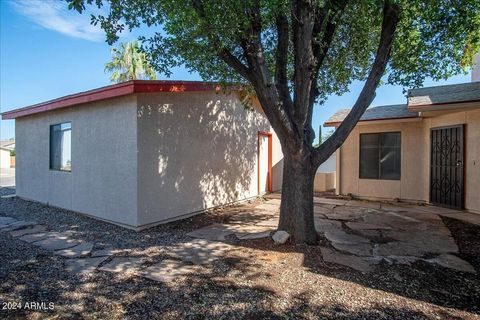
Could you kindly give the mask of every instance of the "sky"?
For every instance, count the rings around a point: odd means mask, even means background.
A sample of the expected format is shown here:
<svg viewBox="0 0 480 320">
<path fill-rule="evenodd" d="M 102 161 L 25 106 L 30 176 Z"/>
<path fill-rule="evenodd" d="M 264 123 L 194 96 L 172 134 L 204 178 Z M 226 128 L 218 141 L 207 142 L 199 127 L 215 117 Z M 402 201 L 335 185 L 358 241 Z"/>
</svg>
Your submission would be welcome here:
<svg viewBox="0 0 480 320">
<path fill-rule="evenodd" d="M 81 15 L 66 8 L 66 3 L 53 0 L 0 0 L 0 111 L 2 112 L 34 104 L 74 93 L 109 85 L 109 74 L 104 73 L 104 64 L 110 60 L 110 46 L 105 43 L 105 36 L 101 29 L 90 25 L 90 19 L 88 14 Z M 339 96 L 331 96 L 324 105 L 315 107 L 313 119 L 313 126 L 318 133 L 319 126 L 339 109 L 350 107 L 355 101 L 362 87 L 362 83 L 356 82 L 350 86 L 350 92 Z M 378 88 L 372 106 L 406 103 L 402 87 L 385 85 Z M 15 137 L 14 120 L 1 120 L 0 125 L 0 141 Z M 170 80 L 201 80 L 198 74 L 190 72 L 184 68 L 174 68 Z M 425 86 L 470 82 L 470 75 L 459 75 L 442 82 L 425 81 Z M 144 32 L 151 32 L 151 30 L 140 30 L 129 33 L 122 34 L 119 41 L 124 42 L 134 40 Z M 168 79 L 160 74 L 159 79 Z M 326 127 L 325 132 L 331 129 Z"/>
</svg>

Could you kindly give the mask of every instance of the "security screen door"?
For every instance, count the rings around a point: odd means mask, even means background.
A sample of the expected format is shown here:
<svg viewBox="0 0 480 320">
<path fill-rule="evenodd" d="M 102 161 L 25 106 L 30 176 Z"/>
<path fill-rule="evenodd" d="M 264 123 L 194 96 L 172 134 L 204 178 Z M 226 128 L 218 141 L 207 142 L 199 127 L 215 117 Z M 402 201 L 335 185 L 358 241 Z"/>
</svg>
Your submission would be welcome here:
<svg viewBox="0 0 480 320">
<path fill-rule="evenodd" d="M 461 209 L 463 208 L 464 190 L 464 129 L 463 125 L 431 129 L 431 133 L 430 194 L 430 202 L 444 206 Z"/>
</svg>

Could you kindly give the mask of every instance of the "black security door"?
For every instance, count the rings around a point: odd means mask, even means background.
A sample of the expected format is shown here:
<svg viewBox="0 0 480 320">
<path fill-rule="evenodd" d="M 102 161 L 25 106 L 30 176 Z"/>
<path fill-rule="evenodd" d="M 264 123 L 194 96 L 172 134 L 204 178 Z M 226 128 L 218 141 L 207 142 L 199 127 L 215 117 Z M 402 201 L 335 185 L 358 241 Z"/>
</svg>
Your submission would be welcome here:
<svg viewBox="0 0 480 320">
<path fill-rule="evenodd" d="M 447 127 L 431 129 L 431 157 L 430 202 L 449 207 L 456 208 L 463 208 L 464 190 L 464 134 L 463 125 Z"/>
</svg>

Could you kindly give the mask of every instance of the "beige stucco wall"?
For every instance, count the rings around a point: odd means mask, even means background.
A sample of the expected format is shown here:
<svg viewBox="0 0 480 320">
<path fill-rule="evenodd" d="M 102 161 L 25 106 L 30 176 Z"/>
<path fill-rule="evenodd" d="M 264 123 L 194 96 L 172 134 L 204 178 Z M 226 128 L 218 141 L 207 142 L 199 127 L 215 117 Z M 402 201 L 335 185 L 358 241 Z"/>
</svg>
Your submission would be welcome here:
<svg viewBox="0 0 480 320">
<path fill-rule="evenodd" d="M 314 192 L 322 192 L 331 190 L 335 189 L 335 172 L 331 172 L 327 173 L 323 172 L 317 172 L 315 176 L 314 183 Z"/>
<path fill-rule="evenodd" d="M 3 168 L 10 168 L 10 163 L 11 165 L 10 158 L 10 151 L 8 150 L 0 149 L 0 169 Z"/>
<path fill-rule="evenodd" d="M 129 227 L 137 228 L 181 218 L 209 208 L 257 196 L 258 190 L 257 133 L 263 131 L 272 132 L 272 175 L 273 191 L 281 188 L 283 168 L 283 156 L 278 138 L 261 112 L 244 110 L 237 93 L 193 92 L 171 92 L 132 95 L 39 114 L 16 119 L 17 155 L 17 196 L 86 214 Z M 72 172 L 53 171 L 49 169 L 49 131 L 51 125 L 68 121 L 72 123 Z M 261 159 L 264 163 L 269 160 L 266 152 Z"/>
<path fill-rule="evenodd" d="M 465 124 L 464 132 L 465 138 L 465 157 L 464 161 L 465 171 L 465 208 L 474 211 L 480 212 L 480 104 L 478 109 L 451 113 L 424 119 L 425 129 L 425 134 L 426 142 L 430 144 L 429 137 L 429 130 L 432 128 L 455 125 L 461 124 Z M 430 177 L 430 173 L 427 167 L 426 174 L 429 182 Z M 428 198 L 429 192 L 428 185 L 424 191 Z M 430 159 L 429 150 L 426 155 L 428 165 Z"/>
<path fill-rule="evenodd" d="M 422 143 L 417 143 L 418 137 L 423 135 L 422 124 L 419 122 L 409 122 L 369 125 L 357 125 L 340 149 L 340 157 L 341 173 L 339 173 L 340 185 L 339 192 L 344 195 L 349 194 L 360 197 L 401 199 L 416 200 L 423 198 L 424 183 L 423 179 L 418 179 L 418 176 L 423 173 L 420 166 L 418 164 L 424 161 L 423 157 L 425 145 Z M 359 148 L 360 134 L 364 133 L 387 132 L 391 132 L 395 131 L 401 131 L 401 180 L 386 180 L 364 179 L 359 179 L 359 156 L 360 152 Z"/>
<path fill-rule="evenodd" d="M 136 132 L 136 97 L 132 96 L 116 98 L 84 105 L 39 114 L 16 119 L 16 152 L 17 156 L 16 171 L 16 192 L 18 196 L 86 214 L 117 223 L 132 226 L 137 225 L 136 176 L 137 162 L 136 151 L 137 147 Z M 72 122 L 72 172 L 49 171 L 49 145 L 50 125 L 68 121 Z"/>
<path fill-rule="evenodd" d="M 258 112 L 245 110 L 236 93 L 228 94 L 209 92 L 185 92 L 180 94 L 174 93 L 143 94 L 138 96 L 138 221 L 140 226 L 177 219 L 205 209 L 256 196 L 257 192 L 257 131 L 272 131 L 266 118 Z M 273 136 L 273 167 L 278 166 L 280 151 L 277 138 Z M 279 182 L 274 173 L 273 183 L 275 188 Z"/>
<path fill-rule="evenodd" d="M 343 145 L 337 152 L 337 166 L 341 172 L 337 172 L 337 192 L 344 195 L 349 194 L 359 197 L 369 198 L 392 199 L 396 198 L 405 200 L 427 202 L 429 201 L 430 161 L 430 129 L 433 128 L 461 124 L 465 124 L 465 208 L 474 211 L 480 211 L 480 108 L 464 111 L 451 111 L 451 113 L 436 116 L 430 112 L 429 117 L 415 122 L 399 122 L 384 124 L 377 122 L 373 124 L 360 124 L 356 126 Z M 401 131 L 401 180 L 385 180 L 359 179 L 359 133 L 389 132 L 390 131 Z"/>
</svg>

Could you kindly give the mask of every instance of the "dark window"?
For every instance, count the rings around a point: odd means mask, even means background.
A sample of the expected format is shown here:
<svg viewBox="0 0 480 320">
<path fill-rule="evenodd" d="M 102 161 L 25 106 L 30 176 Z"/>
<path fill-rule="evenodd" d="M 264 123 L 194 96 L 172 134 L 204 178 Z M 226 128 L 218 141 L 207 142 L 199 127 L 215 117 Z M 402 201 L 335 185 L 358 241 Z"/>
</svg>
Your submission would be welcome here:
<svg viewBox="0 0 480 320">
<path fill-rule="evenodd" d="M 390 132 L 386 133 L 360 134 L 360 178 L 365 179 L 399 180 L 401 175 L 401 136 L 400 132 Z"/>
<path fill-rule="evenodd" d="M 67 171 L 71 171 L 71 122 L 67 122 L 50 126 L 50 169 L 54 170 Z"/>
</svg>

